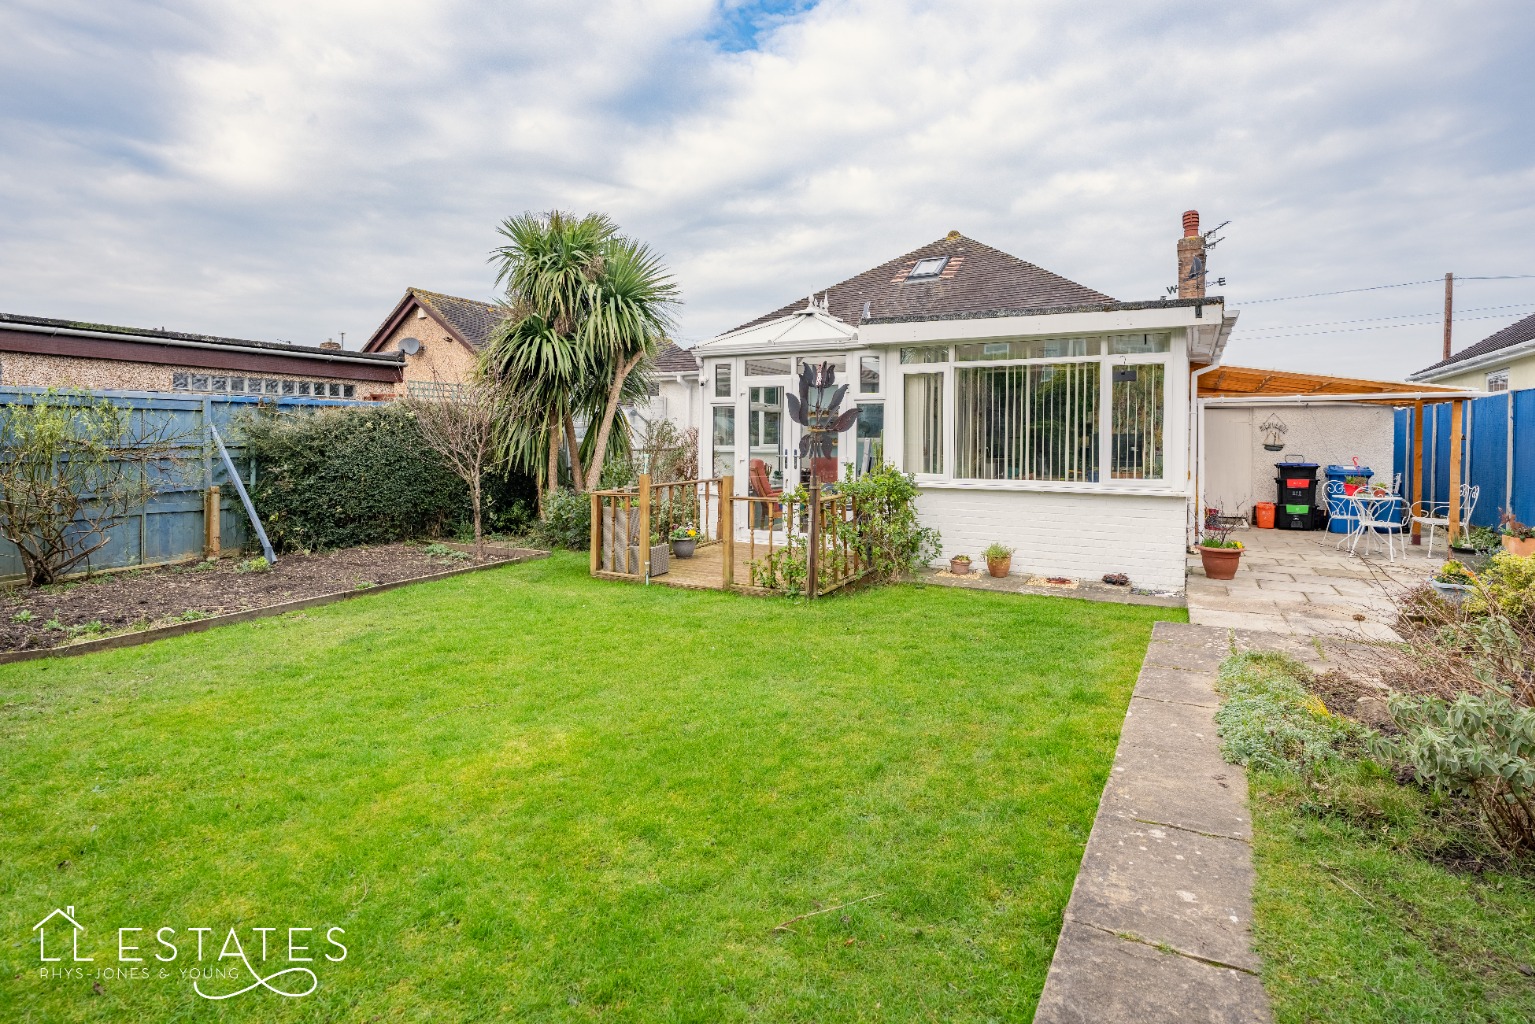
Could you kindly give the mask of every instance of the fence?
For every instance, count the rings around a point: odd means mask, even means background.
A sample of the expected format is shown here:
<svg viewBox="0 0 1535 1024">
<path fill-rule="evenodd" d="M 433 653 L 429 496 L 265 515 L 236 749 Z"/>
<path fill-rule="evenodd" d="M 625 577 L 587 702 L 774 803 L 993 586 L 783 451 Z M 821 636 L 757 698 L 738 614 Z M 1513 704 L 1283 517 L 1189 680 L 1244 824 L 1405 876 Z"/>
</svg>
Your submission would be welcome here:
<svg viewBox="0 0 1535 1024">
<path fill-rule="evenodd" d="M 1461 471 L 1464 483 L 1481 488 L 1470 518 L 1471 525 L 1497 526 L 1500 510 L 1508 509 L 1523 523 L 1535 522 L 1535 388 L 1486 396 L 1462 403 Z M 1451 487 L 1452 404 L 1445 403 L 1426 407 L 1423 428 L 1423 501 L 1448 504 Z M 1412 409 L 1400 408 L 1395 411 L 1394 442 L 1394 468 L 1403 478 L 1403 494 L 1413 494 L 1415 455 L 1413 450 Z"/>
<path fill-rule="evenodd" d="M 223 549 L 242 550 L 254 542 L 248 518 L 207 429 L 212 424 L 224 438 L 232 460 L 248 488 L 254 484 L 256 468 L 245 457 L 239 440 L 238 419 L 262 406 L 286 413 L 313 411 L 318 408 L 366 404 L 358 401 L 226 395 L 203 395 L 124 391 L 97 391 L 91 397 L 107 399 L 138 417 L 137 433 L 153 427 L 186 439 L 183 467 L 174 481 L 143 507 L 131 511 L 109 529 L 106 545 L 91 554 L 86 565 L 91 570 L 158 565 L 199 558 Z M 0 539 L 0 580 L 23 575 L 21 557 L 12 543 Z M 40 388 L 0 387 L 0 406 L 31 403 L 49 392 Z"/>
</svg>

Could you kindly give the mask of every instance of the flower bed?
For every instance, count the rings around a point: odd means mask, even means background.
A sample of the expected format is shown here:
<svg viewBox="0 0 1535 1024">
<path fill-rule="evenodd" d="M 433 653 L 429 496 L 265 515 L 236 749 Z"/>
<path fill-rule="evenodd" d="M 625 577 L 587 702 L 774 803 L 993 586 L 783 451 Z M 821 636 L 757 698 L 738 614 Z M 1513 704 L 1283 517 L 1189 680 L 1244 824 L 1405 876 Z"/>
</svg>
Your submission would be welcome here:
<svg viewBox="0 0 1535 1024">
<path fill-rule="evenodd" d="M 282 556 L 276 566 L 266 568 L 261 558 L 244 562 L 228 559 L 143 570 L 109 573 L 34 589 L 19 587 L 0 591 L 0 653 L 44 649 L 123 633 L 188 622 L 425 577 L 475 565 L 470 554 L 458 545 L 401 543 L 344 549 L 327 553 Z M 522 560 L 536 553 L 528 549 L 492 546 L 487 549 L 488 564 Z"/>
</svg>

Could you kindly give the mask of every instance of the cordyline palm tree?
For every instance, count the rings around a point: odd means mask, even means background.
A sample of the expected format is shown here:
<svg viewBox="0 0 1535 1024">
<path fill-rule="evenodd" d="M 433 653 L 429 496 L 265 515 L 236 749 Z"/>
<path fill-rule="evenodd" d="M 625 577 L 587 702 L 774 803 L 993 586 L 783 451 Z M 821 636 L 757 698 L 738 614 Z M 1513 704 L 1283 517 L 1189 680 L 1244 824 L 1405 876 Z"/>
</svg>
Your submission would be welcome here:
<svg viewBox="0 0 1535 1024">
<path fill-rule="evenodd" d="M 609 447 L 626 448 L 626 436 L 613 443 L 613 429 L 626 430 L 618 405 L 643 379 L 642 369 L 671 325 L 671 310 L 678 300 L 677 288 L 656 255 L 646 246 L 619 234 L 616 226 L 606 215 L 592 214 L 580 218 L 557 211 L 542 215 L 527 213 L 504 221 L 499 230 L 507 242 L 492 252 L 491 261 L 499 263 L 498 283 L 506 289 L 506 316 L 483 354 L 487 364 L 501 379 L 519 413 L 503 424 L 501 453 L 518 466 L 541 476 L 549 490 L 557 486 L 558 452 L 563 437 L 569 448 L 573 479 L 578 488 L 599 482 Z M 590 425 L 579 449 L 575 444 L 573 420 L 579 412 Z"/>
</svg>

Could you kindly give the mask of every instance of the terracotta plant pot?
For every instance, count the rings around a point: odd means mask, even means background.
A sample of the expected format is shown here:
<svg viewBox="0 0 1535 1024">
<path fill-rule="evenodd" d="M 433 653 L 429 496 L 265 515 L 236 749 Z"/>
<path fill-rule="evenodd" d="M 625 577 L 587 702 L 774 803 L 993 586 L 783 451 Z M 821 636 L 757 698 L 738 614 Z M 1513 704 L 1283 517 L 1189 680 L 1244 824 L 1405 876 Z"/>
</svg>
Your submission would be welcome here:
<svg viewBox="0 0 1535 1024">
<path fill-rule="evenodd" d="M 1502 545 L 1505 550 L 1517 556 L 1526 557 L 1535 555 L 1535 538 L 1520 540 L 1508 534 L 1503 534 L 1501 538 Z"/>
<path fill-rule="evenodd" d="M 1001 578 L 1008 576 L 1010 572 L 1011 562 L 1011 556 L 1001 559 L 987 559 L 987 565 L 988 571 L 992 577 Z"/>
<path fill-rule="evenodd" d="M 963 561 L 951 558 L 949 570 L 952 575 L 968 575 L 971 571 L 972 564 L 969 560 Z"/>
<path fill-rule="evenodd" d="M 1216 580 L 1230 580 L 1234 578 L 1243 550 L 1239 548 L 1213 548 L 1200 546 L 1200 554 L 1206 577 Z"/>
</svg>

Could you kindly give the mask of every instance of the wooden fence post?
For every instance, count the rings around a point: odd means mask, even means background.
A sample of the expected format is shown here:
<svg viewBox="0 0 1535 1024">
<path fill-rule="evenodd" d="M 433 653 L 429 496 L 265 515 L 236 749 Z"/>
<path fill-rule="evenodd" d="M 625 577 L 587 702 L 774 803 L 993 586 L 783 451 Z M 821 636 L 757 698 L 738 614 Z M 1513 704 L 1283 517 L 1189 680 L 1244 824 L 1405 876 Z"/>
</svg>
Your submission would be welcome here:
<svg viewBox="0 0 1535 1024">
<path fill-rule="evenodd" d="M 734 546 L 733 501 L 734 479 L 733 475 L 727 475 L 720 479 L 719 535 L 722 547 L 723 560 L 722 567 L 722 584 L 724 589 L 731 589 L 734 583 Z"/>
<path fill-rule="evenodd" d="M 806 599 L 813 599 L 818 596 L 819 547 L 821 538 L 820 521 L 821 516 L 819 479 L 813 467 L 809 487 L 809 532 L 807 558 Z"/>
<path fill-rule="evenodd" d="M 640 557 L 639 574 L 648 583 L 650 575 L 651 556 L 650 550 L 651 502 L 651 486 L 649 474 L 641 474 L 638 479 L 639 497 L 639 537 L 638 541 Z"/>
<path fill-rule="evenodd" d="M 591 506 L 590 541 L 590 572 L 594 575 L 600 570 L 601 546 L 601 499 L 594 489 L 590 494 Z"/>
<path fill-rule="evenodd" d="M 220 494 L 218 485 L 206 487 L 204 494 L 204 558 L 217 559 L 221 553 Z"/>
</svg>

